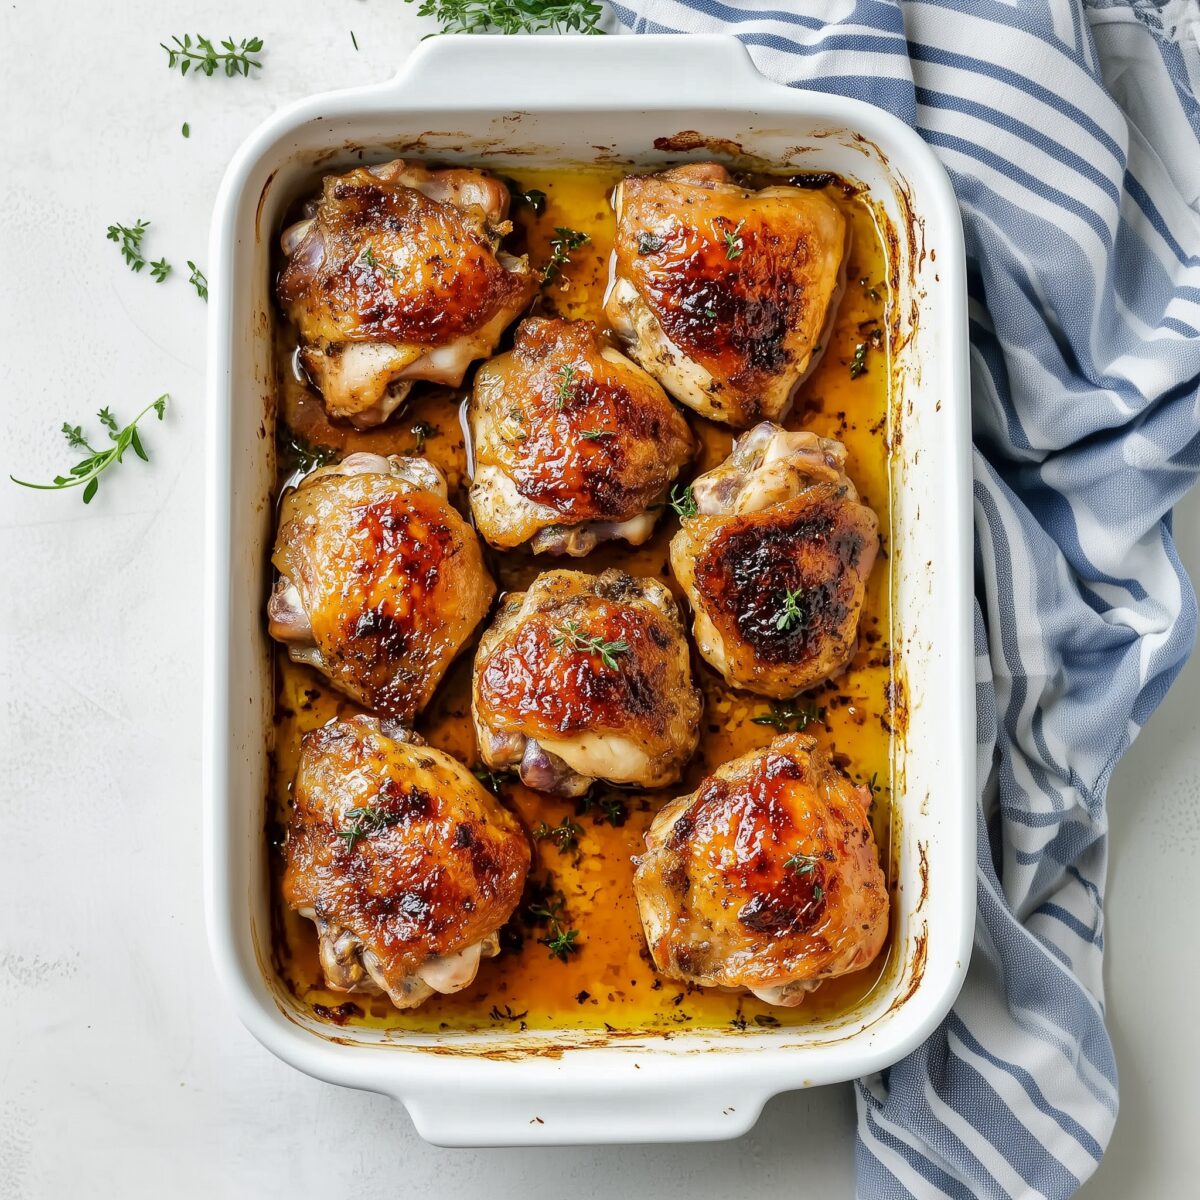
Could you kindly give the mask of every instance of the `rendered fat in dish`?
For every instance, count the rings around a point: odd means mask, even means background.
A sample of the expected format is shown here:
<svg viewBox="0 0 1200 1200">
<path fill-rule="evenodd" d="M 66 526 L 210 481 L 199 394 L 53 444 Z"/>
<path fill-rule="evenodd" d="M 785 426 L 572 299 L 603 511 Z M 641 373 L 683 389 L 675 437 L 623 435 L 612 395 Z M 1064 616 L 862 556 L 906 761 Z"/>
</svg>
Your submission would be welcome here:
<svg viewBox="0 0 1200 1200">
<path fill-rule="evenodd" d="M 878 551 L 878 519 L 861 500 L 845 470 L 846 451 L 841 443 L 806 432 L 790 432 L 765 421 L 739 438 L 726 462 L 693 482 L 695 515 L 683 518 L 670 547 L 671 566 L 694 611 L 694 634 L 699 652 L 731 685 L 774 698 L 792 697 L 842 672 L 853 657 L 867 582 Z"/>
<path fill-rule="evenodd" d="M 508 231 L 508 189 L 491 175 L 476 169 L 431 170 L 421 164 L 397 160 L 324 178 L 321 195 L 310 204 L 303 219 L 284 231 L 281 242 L 286 261 L 277 283 L 278 300 L 301 334 L 300 360 L 331 415 L 365 428 L 382 423 L 402 404 L 417 379 L 458 387 L 470 363 L 492 352 L 504 330 L 533 297 L 538 284 L 526 260 L 500 251 L 501 240 Z"/>
<path fill-rule="evenodd" d="M 445 672 L 487 612 L 496 591 L 474 532 L 448 502 L 446 480 L 439 470 L 424 459 L 355 452 L 341 462 L 312 471 L 283 497 L 273 558 L 280 576 L 268 603 L 269 633 L 287 646 L 290 657 L 322 672 L 341 691 L 367 707 L 407 720 L 425 706 Z"/>
<path fill-rule="evenodd" d="M 668 489 L 695 451 L 695 443 L 686 421 L 652 377 L 602 340 L 594 322 L 532 317 L 519 325 L 513 350 L 491 360 L 478 370 L 468 411 L 475 462 L 470 504 L 480 534 L 499 550 L 527 544 L 534 553 L 584 555 L 602 541 L 620 538 L 634 546 L 646 542 L 666 504 Z"/>
<path fill-rule="evenodd" d="M 646 834 L 646 851 L 638 861 L 634 884 L 649 949 L 657 969 L 669 977 L 705 987 L 745 989 L 769 1004 L 794 1007 L 825 979 L 861 969 L 875 960 L 887 938 L 889 899 L 868 817 L 870 794 L 835 768 L 811 736 L 793 733 L 719 767 L 694 792 L 666 804 Z"/>
<path fill-rule="evenodd" d="M 564 796 L 581 796 L 596 779 L 651 788 L 676 782 L 698 743 L 701 697 L 692 680 L 686 637 L 675 600 L 665 586 L 654 579 L 636 579 L 616 569 L 595 576 L 559 569 L 540 575 L 526 592 L 509 595 L 481 640 L 475 662 L 472 711 L 482 758 L 492 770 L 515 768 L 527 787 Z"/>
<path fill-rule="evenodd" d="M 317 924 L 320 963 L 329 988 L 346 992 L 384 992 L 397 1008 L 414 1008 L 435 993 L 459 992 L 475 979 L 481 960 L 499 954 L 498 931 L 519 902 L 530 862 L 530 845 L 514 819 L 454 758 L 374 718 L 359 716 L 347 721 L 335 721 L 305 736 L 294 792 L 294 805 L 287 836 L 283 894 L 288 905 Z"/>
<path fill-rule="evenodd" d="M 753 191 L 734 182 L 725 166 L 697 162 L 655 174 L 628 176 L 615 190 L 612 200 L 616 215 L 615 270 L 605 312 L 631 357 L 649 371 L 675 399 L 710 419 L 743 429 L 761 419 L 780 420 L 791 407 L 793 393 L 816 353 L 837 288 L 847 240 L 846 222 L 831 200 L 819 192 L 780 184 Z"/>
</svg>

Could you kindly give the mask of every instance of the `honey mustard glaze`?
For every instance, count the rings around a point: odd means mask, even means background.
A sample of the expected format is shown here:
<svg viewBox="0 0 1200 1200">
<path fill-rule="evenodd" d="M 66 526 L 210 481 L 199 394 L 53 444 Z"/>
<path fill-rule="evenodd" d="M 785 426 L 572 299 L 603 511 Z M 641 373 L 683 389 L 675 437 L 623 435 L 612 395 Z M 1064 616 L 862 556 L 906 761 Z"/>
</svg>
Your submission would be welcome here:
<svg viewBox="0 0 1200 1200">
<path fill-rule="evenodd" d="M 410 1031 L 560 1029 L 651 1031 L 807 1024 L 846 1012 L 865 1001 L 886 971 L 889 949 L 863 970 L 825 982 L 796 1009 L 771 1007 L 748 995 L 696 988 L 658 975 L 650 964 L 632 888 L 633 863 L 653 816 L 668 799 L 690 791 L 719 764 L 767 743 L 782 729 L 807 728 L 854 781 L 873 788 L 871 817 L 885 872 L 891 877 L 891 789 L 896 713 L 903 711 L 900 679 L 891 656 L 889 428 L 890 363 L 886 316 L 892 291 L 884 219 L 856 189 L 831 176 L 808 176 L 804 186 L 821 186 L 844 214 L 850 233 L 844 283 L 818 363 L 801 387 L 786 425 L 840 440 L 848 451 L 847 472 L 880 521 L 881 553 L 869 580 L 855 657 L 845 674 L 790 703 L 777 704 L 731 689 L 693 653 L 693 663 L 705 702 L 700 748 L 683 782 L 667 791 L 648 793 L 596 786 L 584 801 L 564 800 L 528 790 L 511 778 L 496 783 L 496 792 L 531 834 L 564 828 L 559 836 L 532 837 L 533 863 L 525 898 L 502 934 L 502 955 L 482 964 L 475 982 L 459 994 L 433 996 L 418 1008 L 400 1012 L 380 996 L 334 992 L 323 985 L 313 924 L 285 907 L 280 894 L 284 839 L 302 736 L 333 719 L 363 711 L 276 647 L 275 744 L 266 833 L 270 843 L 274 962 L 281 978 L 300 1003 L 337 1025 L 364 1025 Z M 410 403 L 382 427 L 363 432 L 328 420 L 319 398 L 293 371 L 296 334 L 281 317 L 276 325 L 278 472 L 281 488 L 312 460 L 311 450 L 426 456 L 448 476 L 453 503 L 466 515 L 467 453 L 460 413 L 464 392 L 418 386 Z M 543 291 L 534 311 L 594 321 L 607 331 L 602 309 L 612 252 L 613 218 L 607 197 L 623 171 L 579 167 L 573 170 L 508 170 L 515 193 L 544 193 L 545 201 L 513 203 L 514 252 L 528 251 L 535 268 L 551 261 L 558 228 L 589 235 Z M 596 573 L 612 566 L 667 582 L 691 616 L 668 568 L 667 547 L 679 523 L 668 509 L 651 541 L 638 548 L 610 542 L 581 560 L 486 550 L 487 563 L 502 592 L 522 590 L 542 571 L 564 566 Z M 428 741 L 474 768 L 481 764 L 470 719 L 470 675 L 476 637 L 458 660 L 415 727 Z M 731 449 L 732 432 L 687 413 L 702 450 L 687 479 L 720 463 Z M 576 931 L 573 946 L 557 956 L 549 948 L 555 932 Z M 778 175 L 747 178 L 755 186 L 782 181 Z"/>
</svg>

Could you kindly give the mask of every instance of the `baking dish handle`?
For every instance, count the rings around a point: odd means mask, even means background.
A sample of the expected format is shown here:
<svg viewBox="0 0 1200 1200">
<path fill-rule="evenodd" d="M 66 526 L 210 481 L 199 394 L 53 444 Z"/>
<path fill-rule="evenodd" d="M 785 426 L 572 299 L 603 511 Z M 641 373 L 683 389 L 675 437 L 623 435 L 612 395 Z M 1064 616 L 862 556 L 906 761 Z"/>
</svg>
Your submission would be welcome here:
<svg viewBox="0 0 1200 1200">
<path fill-rule="evenodd" d="M 490 95 L 498 109 L 518 109 L 528 105 L 589 109 L 642 110 L 655 107 L 704 107 L 735 102 L 744 109 L 755 92 L 780 90 L 756 70 L 744 46 L 734 36 L 721 34 L 614 37 L 578 35 L 542 36 L 516 35 L 503 37 L 504 54 L 496 54 L 497 39 L 485 35 L 437 35 L 419 43 L 399 74 L 386 85 L 425 108 L 477 108 L 480 95 Z M 625 80 L 637 80 L 637 87 L 626 86 Z"/>
<path fill-rule="evenodd" d="M 551 1084 L 540 1087 L 523 1081 L 499 1092 L 473 1087 L 412 1091 L 398 1089 L 393 1095 L 403 1101 L 421 1138 L 433 1144 L 450 1147 L 565 1145 L 714 1141 L 742 1136 L 758 1121 L 767 1093 L 738 1095 L 735 1087 L 711 1077 L 706 1081 L 683 1086 L 679 1080 L 663 1081 L 661 1086 L 646 1086 L 635 1080 L 609 1087 L 589 1082 L 587 1090 Z"/>
</svg>

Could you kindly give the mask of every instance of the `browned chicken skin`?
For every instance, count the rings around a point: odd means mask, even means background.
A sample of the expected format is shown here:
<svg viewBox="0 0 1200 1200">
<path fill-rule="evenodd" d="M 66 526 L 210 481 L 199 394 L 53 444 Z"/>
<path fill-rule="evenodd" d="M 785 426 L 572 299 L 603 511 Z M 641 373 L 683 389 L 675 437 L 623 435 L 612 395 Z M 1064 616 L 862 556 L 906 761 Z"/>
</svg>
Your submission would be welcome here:
<svg viewBox="0 0 1200 1200">
<path fill-rule="evenodd" d="M 278 299 L 300 332 L 302 364 L 322 394 L 330 414 L 365 428 L 382 422 L 403 402 L 415 379 L 459 386 L 470 362 L 491 353 L 503 331 L 535 293 L 538 284 L 526 261 L 497 252 L 506 229 L 509 195 L 503 183 L 475 169 L 430 170 L 420 164 L 396 161 L 324 178 L 322 194 L 308 217 L 285 231 L 282 242 L 287 261 L 278 281 Z"/>
<path fill-rule="evenodd" d="M 493 769 L 516 768 L 526 786 L 563 795 L 580 795 L 598 777 L 613 783 L 657 787 L 676 781 L 697 745 L 702 698 L 692 682 L 687 642 L 674 597 L 661 583 L 610 569 L 597 577 L 561 569 L 540 575 L 527 592 L 509 595 L 481 641 L 475 661 L 473 716 L 483 761 Z"/>
<path fill-rule="evenodd" d="M 817 348 L 838 283 L 846 242 L 846 223 L 833 202 L 816 191 L 777 185 L 754 191 L 734 184 L 725 168 L 713 162 L 676 167 L 655 175 L 630 175 L 616 189 L 612 198 L 617 220 L 614 282 L 604 310 L 632 358 L 652 373 L 675 398 L 708 418 L 744 428 L 763 418 L 780 419 L 790 409 L 792 394 Z"/>
<path fill-rule="evenodd" d="M 481 958 L 499 953 L 497 932 L 519 902 L 530 862 L 529 844 L 515 821 L 461 764 L 440 750 L 388 737 L 374 718 L 360 716 L 347 721 L 335 721 L 305 736 L 293 794 L 294 806 L 287 837 L 283 891 L 286 903 L 317 924 L 320 958 L 328 986 L 336 991 L 384 991 L 398 1008 L 415 1007 L 435 992 L 457 992 L 474 980 Z"/>
<path fill-rule="evenodd" d="M 878 519 L 861 501 L 844 469 L 845 451 L 840 443 L 805 432 L 792 433 L 764 422 L 738 439 L 726 463 L 698 478 L 692 486 L 698 515 L 684 519 L 670 546 L 671 565 L 695 612 L 694 633 L 700 654 L 733 685 L 774 698 L 789 698 L 843 671 L 853 655 L 866 584 L 878 550 Z"/>
<path fill-rule="evenodd" d="M 821 980 L 863 968 L 878 955 L 887 937 L 889 898 L 867 814 L 871 795 L 835 769 L 810 736 L 792 733 L 722 766 L 693 793 L 671 802 L 658 814 L 646 836 L 647 852 L 639 858 L 634 884 L 648 945 L 656 968 L 665 975 L 697 985 L 747 989 L 771 1005 L 796 1006 Z"/>
<path fill-rule="evenodd" d="M 448 667 L 487 612 L 495 592 L 475 533 L 446 500 L 446 481 L 438 469 L 423 459 L 356 453 L 337 464 L 313 471 L 284 496 L 272 562 L 281 574 L 268 605 L 269 633 L 288 646 L 290 656 L 323 672 L 335 687 L 367 707 L 407 720 L 424 707 Z"/>
<path fill-rule="evenodd" d="M 476 375 L 469 413 L 474 459 L 471 505 L 477 527 L 488 542 L 503 550 L 528 542 L 534 552 L 586 554 L 598 541 L 620 537 L 637 546 L 650 537 L 666 491 L 695 450 L 688 424 L 651 376 L 602 342 L 593 322 L 533 317 L 520 324 L 513 350 L 489 361 Z"/>
</svg>

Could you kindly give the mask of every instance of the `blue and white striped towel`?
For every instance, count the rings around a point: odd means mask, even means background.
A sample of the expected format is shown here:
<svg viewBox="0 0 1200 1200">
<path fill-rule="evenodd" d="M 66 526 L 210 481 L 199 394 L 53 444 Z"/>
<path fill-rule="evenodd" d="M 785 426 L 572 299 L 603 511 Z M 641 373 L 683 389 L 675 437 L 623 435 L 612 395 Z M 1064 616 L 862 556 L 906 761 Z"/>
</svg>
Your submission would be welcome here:
<svg viewBox="0 0 1200 1200">
<path fill-rule="evenodd" d="M 858 1085 L 858 1195 L 865 1200 L 908 1196 L 1067 1197 L 1096 1169 L 1117 1114 L 1117 1073 L 1104 1021 L 1101 972 L 1106 846 L 1105 792 L 1113 766 L 1164 694 L 1192 648 L 1196 619 L 1195 595 L 1172 547 L 1170 509 L 1200 470 L 1200 2 L 1185 0 L 628 0 L 611 6 L 632 32 L 734 31 L 765 74 L 781 82 L 872 101 L 914 125 L 944 161 L 963 209 L 969 273 L 974 461 L 979 814 L 978 918 L 973 962 L 961 997 L 941 1029 L 911 1057 Z"/>
</svg>

